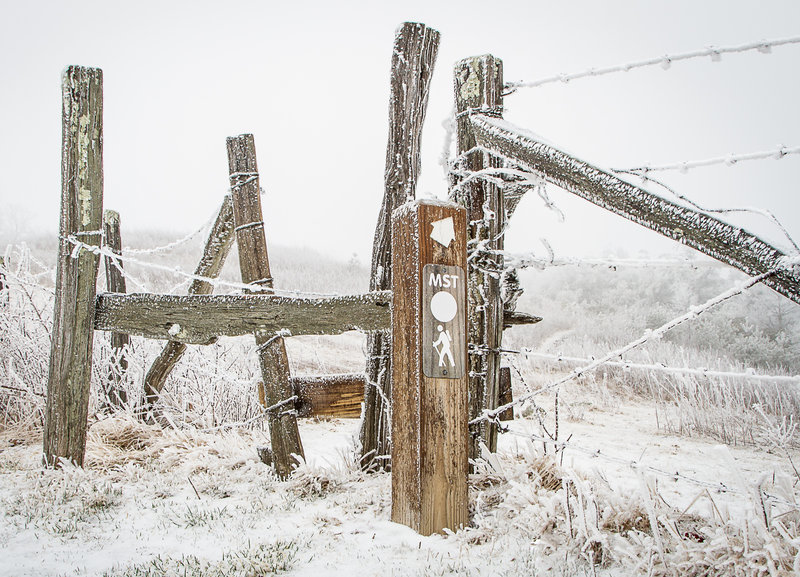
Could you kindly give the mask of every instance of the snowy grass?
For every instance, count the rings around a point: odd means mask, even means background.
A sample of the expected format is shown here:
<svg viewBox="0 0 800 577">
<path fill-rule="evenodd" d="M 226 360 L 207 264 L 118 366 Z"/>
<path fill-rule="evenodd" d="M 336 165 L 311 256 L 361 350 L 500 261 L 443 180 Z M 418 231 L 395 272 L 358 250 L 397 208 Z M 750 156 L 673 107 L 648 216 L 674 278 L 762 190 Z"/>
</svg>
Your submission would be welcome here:
<svg viewBox="0 0 800 577">
<path fill-rule="evenodd" d="M 251 339 L 224 339 L 210 347 L 191 347 L 169 380 L 162 404 L 164 427 L 143 424 L 133 416 L 132 406 L 108 414 L 102 386 L 112 365 L 106 335 L 96 333 L 86 468 L 41 469 L 41 434 L 52 309 L 52 268 L 23 247 L 12 247 L 7 275 L 9 288 L 0 297 L 0 556 L 0 575 L 312 575 L 342 573 L 357 575 L 786 575 L 800 571 L 800 529 L 797 419 L 800 405 L 795 388 L 755 382 L 671 376 L 609 368 L 582 378 L 525 406 L 501 437 L 498 457 L 481 463 L 470 481 L 470 525 L 459 531 L 425 538 L 390 522 L 390 475 L 362 473 L 355 463 L 356 421 L 302 420 L 300 427 L 307 460 L 283 483 L 258 458 L 256 448 L 269 442 L 255 392 L 260 375 Z M 546 317 L 541 326 L 509 331 L 507 346 L 530 346 L 545 352 L 582 356 L 602 353 L 645 328 L 653 307 L 619 313 L 614 325 L 605 325 L 613 298 L 586 280 L 569 285 L 548 313 L 530 301 L 519 309 Z M 651 344 L 636 360 L 743 372 L 748 368 L 789 372 L 791 367 L 772 363 L 778 350 L 794 347 L 793 316 L 770 301 L 756 311 L 773 310 L 783 331 L 770 340 L 765 319 L 756 319 L 748 341 L 750 361 L 760 355 L 763 363 L 746 363 L 692 334 Z M 350 334 L 337 338 L 305 337 L 287 339 L 293 373 L 344 372 L 363 369 L 363 335 Z M 162 345 L 136 338 L 127 352 L 130 367 L 122 383 L 133 406 L 140 396 L 142 377 Z M 515 355 L 514 388 L 518 394 L 561 376 L 565 366 Z M 357 263 L 320 264 L 312 254 L 303 269 L 330 271 L 330 284 L 348 288 L 364 271 Z M 663 291 L 645 284 L 647 275 L 623 277 L 629 294 Z M 734 326 L 740 310 L 730 309 L 704 328 Z M 595 311 L 595 316 L 566 313 L 571 298 Z M 293 288 L 315 290 L 300 272 Z M 166 290 L 169 281 L 154 276 L 152 290 Z"/>
</svg>

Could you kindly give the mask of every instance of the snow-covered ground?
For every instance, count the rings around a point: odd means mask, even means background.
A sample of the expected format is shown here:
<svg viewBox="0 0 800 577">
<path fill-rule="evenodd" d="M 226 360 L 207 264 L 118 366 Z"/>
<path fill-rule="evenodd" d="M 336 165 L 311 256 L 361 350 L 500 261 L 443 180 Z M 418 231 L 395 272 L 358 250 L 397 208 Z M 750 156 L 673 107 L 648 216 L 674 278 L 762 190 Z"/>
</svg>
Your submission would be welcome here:
<svg viewBox="0 0 800 577">
<path fill-rule="evenodd" d="M 390 474 L 362 474 L 353 462 L 353 439 L 359 424 L 354 420 L 302 420 L 301 433 L 308 460 L 287 482 L 278 481 L 256 455 L 255 447 L 266 442 L 266 431 L 239 430 L 205 433 L 194 430 L 161 430 L 120 415 L 91 425 L 86 469 L 43 470 L 40 464 L 41 439 L 37 434 L 5 431 L 0 442 L 0 575 L 265 575 L 284 572 L 293 575 L 583 575 L 790 574 L 797 569 L 798 540 L 794 484 L 798 480 L 786 456 L 751 447 L 722 447 L 707 439 L 672 436 L 657 431 L 653 407 L 636 400 L 624 403 L 603 402 L 573 386 L 568 396 L 562 391 L 562 407 L 571 406 L 571 417 L 560 422 L 559 439 L 569 439 L 562 455 L 526 436 L 542 434 L 535 417 L 517 418 L 500 439 L 500 453 L 471 477 L 471 525 L 455 533 L 425 537 L 390 521 Z M 677 480 L 656 472 L 660 470 L 682 474 Z"/>
</svg>

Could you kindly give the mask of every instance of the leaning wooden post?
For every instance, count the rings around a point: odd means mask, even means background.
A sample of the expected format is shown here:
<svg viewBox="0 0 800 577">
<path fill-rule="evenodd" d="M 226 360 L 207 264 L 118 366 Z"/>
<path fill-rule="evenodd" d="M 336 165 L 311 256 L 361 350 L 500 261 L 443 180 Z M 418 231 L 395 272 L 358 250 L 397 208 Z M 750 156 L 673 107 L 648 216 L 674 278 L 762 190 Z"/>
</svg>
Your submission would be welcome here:
<svg viewBox="0 0 800 577">
<path fill-rule="evenodd" d="M 230 195 L 226 195 L 205 244 L 202 256 L 194 272 L 195 276 L 210 278 L 218 277 L 232 246 L 234 238 L 233 230 L 234 226 L 232 199 Z M 180 360 L 187 348 L 185 343 L 171 340 L 164 347 L 147 372 L 144 381 L 144 399 L 140 413 L 146 419 L 152 412 L 153 407 L 159 397 L 168 376 Z M 213 293 L 213 284 L 207 281 L 194 279 L 188 290 L 189 295 L 204 295 Z"/>
<path fill-rule="evenodd" d="M 130 345 L 130 337 L 127 333 L 112 332 L 110 337 L 111 343 L 111 364 L 108 377 L 106 396 L 107 402 L 113 407 L 121 407 L 127 403 L 127 395 L 122 385 L 122 381 L 128 366 L 125 347 Z M 120 222 L 120 214 L 110 209 L 103 212 L 103 222 L 105 245 L 112 253 L 121 257 L 122 249 Z M 124 275 L 122 271 L 123 264 L 121 258 L 114 258 L 106 253 L 104 263 L 107 291 L 113 293 L 126 293 L 126 284 Z"/>
<path fill-rule="evenodd" d="M 388 290 L 391 286 L 392 255 L 391 250 L 391 215 L 394 210 L 415 197 L 417 180 L 420 169 L 420 145 L 430 86 L 440 38 L 439 32 L 420 23 L 406 22 L 398 29 L 394 44 L 390 85 L 389 130 L 386 158 L 384 196 L 375 232 L 371 268 L 370 291 Z M 391 381 L 390 336 L 384 333 L 368 335 L 365 398 L 360 435 L 362 466 L 368 469 L 374 465 L 390 468 L 385 458 L 390 452 L 390 422 L 384 400 L 391 397 Z"/>
<path fill-rule="evenodd" d="M 257 290 L 268 293 L 272 292 L 273 282 L 270 271 L 260 196 L 259 178 L 253 134 L 245 134 L 227 139 L 227 146 L 235 228 L 241 272 L 243 282 L 255 285 Z M 293 455 L 305 458 L 297 425 L 294 396 L 285 344 L 281 334 L 255 334 L 265 391 L 265 401 L 269 409 L 268 417 L 273 458 L 277 475 L 282 479 L 288 478 L 297 462 Z"/>
<path fill-rule="evenodd" d="M 392 359 L 392 520 L 409 526 L 425 536 L 445 529 L 456 530 L 468 522 L 468 422 L 467 401 L 468 387 L 466 325 L 467 310 L 466 287 L 466 210 L 455 204 L 432 201 L 415 201 L 395 210 L 392 243 L 393 258 Z"/>
<path fill-rule="evenodd" d="M 96 286 L 101 242 L 103 179 L 102 152 L 102 70 L 72 66 L 66 69 L 62 78 L 62 180 L 59 246 L 55 292 L 54 319 L 50 358 L 43 448 L 45 465 L 56 466 L 62 458 L 82 466 L 84 459 L 92 360 Z"/>
<path fill-rule="evenodd" d="M 450 198 L 467 207 L 470 226 L 468 235 L 471 249 L 468 289 L 470 309 L 468 341 L 470 345 L 470 420 L 480 416 L 484 410 L 497 408 L 499 401 L 499 388 L 500 350 L 503 327 L 503 306 L 500 289 L 500 278 L 503 268 L 503 257 L 495 251 L 502 251 L 505 216 L 502 190 L 494 184 L 478 179 L 464 185 L 458 184 L 463 177 L 457 174 Z M 502 117 L 502 98 L 503 72 L 502 61 L 489 54 L 460 61 L 455 65 L 455 96 L 457 116 L 457 170 L 471 172 L 501 166 L 498 160 L 476 149 L 477 144 L 469 120 L 470 114 L 477 113 L 498 117 Z M 497 424 L 483 421 L 472 433 L 471 458 L 479 458 L 481 441 L 494 453 L 497 443 Z"/>
</svg>

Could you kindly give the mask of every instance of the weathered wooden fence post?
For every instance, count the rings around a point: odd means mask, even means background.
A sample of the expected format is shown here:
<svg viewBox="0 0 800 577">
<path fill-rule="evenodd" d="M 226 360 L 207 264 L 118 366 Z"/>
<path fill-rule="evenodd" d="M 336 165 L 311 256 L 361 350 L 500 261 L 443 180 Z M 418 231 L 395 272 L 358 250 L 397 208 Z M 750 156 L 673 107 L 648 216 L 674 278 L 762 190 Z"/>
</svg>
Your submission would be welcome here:
<svg viewBox="0 0 800 577">
<path fill-rule="evenodd" d="M 483 410 L 497 408 L 499 401 L 500 348 L 503 328 L 503 306 L 500 290 L 500 278 L 503 268 L 503 257 L 495 252 L 502 250 L 505 215 L 502 189 L 480 178 L 459 187 L 460 178 L 456 178 L 450 198 L 467 207 L 470 245 L 475 252 L 470 258 L 468 293 L 470 308 L 468 341 L 470 345 L 470 420 L 480 416 Z M 455 67 L 455 95 L 457 118 L 457 169 L 473 172 L 501 166 L 499 160 L 475 149 L 477 145 L 468 117 L 474 113 L 502 117 L 503 66 L 501 60 L 488 54 L 459 61 Z M 497 449 L 497 425 L 484 421 L 473 431 L 470 458 L 480 457 L 480 442 L 484 442 L 492 453 Z"/>
<path fill-rule="evenodd" d="M 126 333 L 112 332 L 110 337 L 111 343 L 111 361 L 105 394 L 106 400 L 112 407 L 120 407 L 127 403 L 127 395 L 122 385 L 123 377 L 127 370 L 128 364 L 125 347 L 130 345 L 130 337 Z M 103 214 L 103 222 L 105 242 L 106 247 L 113 253 L 121 257 L 122 249 L 120 222 L 120 216 L 118 212 L 111 210 L 105 210 Z M 126 284 L 122 269 L 123 265 L 120 257 L 116 259 L 105 254 L 104 263 L 107 291 L 113 293 L 126 293 Z"/>
<path fill-rule="evenodd" d="M 43 448 L 45 464 L 55 466 L 61 458 L 82 466 L 84 459 L 91 373 L 97 273 L 99 266 L 99 255 L 77 243 L 99 248 L 101 244 L 103 177 L 102 155 L 103 139 L 102 114 L 102 70 L 71 66 L 64 71 L 62 79 L 62 180 L 59 246 L 55 292 L 54 318 L 50 358 Z"/>
<path fill-rule="evenodd" d="M 393 261 L 392 356 L 392 520 L 409 526 L 425 536 L 446 529 L 456 530 L 468 522 L 468 442 L 467 391 L 468 383 L 466 325 L 467 312 L 466 285 L 466 211 L 459 205 L 434 201 L 415 201 L 395 210 L 392 243 Z"/>
<path fill-rule="evenodd" d="M 259 286 L 262 292 L 272 292 L 273 284 L 269 263 L 260 196 L 259 178 L 253 134 L 245 134 L 227 139 L 227 146 L 236 238 L 238 249 L 242 282 Z M 293 390 L 290 380 L 290 372 L 284 340 L 279 334 L 255 334 L 265 391 L 265 401 L 268 407 L 268 416 L 272 451 L 276 473 L 282 480 L 289 476 L 297 462 L 293 455 L 305 458 L 298 430 Z"/>
<path fill-rule="evenodd" d="M 6 290 L 6 282 L 5 269 L 6 263 L 4 257 L 0 257 L 0 307 L 4 307 L 8 305 L 9 298 L 8 293 Z"/>
<path fill-rule="evenodd" d="M 201 259 L 196 268 L 194 274 L 201 277 L 217 278 L 233 245 L 234 237 L 233 231 L 234 227 L 232 195 L 226 195 L 207 238 Z M 145 418 L 150 414 L 163 388 L 168 376 L 186 351 L 187 344 L 172 340 L 166 344 L 147 372 L 144 381 L 144 400 L 140 412 Z M 207 281 L 194 279 L 189 287 L 188 295 L 204 295 L 213 293 L 213 285 Z"/>
<path fill-rule="evenodd" d="M 394 210 L 408 201 L 414 199 L 420 166 L 419 151 L 429 92 L 440 36 L 439 32 L 420 23 L 405 22 L 398 31 L 394 42 L 390 88 L 389 129 L 386 159 L 384 196 L 375 233 L 371 266 L 370 291 L 388 290 L 391 286 L 392 255 L 391 250 L 391 215 Z M 390 336 L 383 332 L 368 336 L 364 410 L 360 435 L 363 468 L 371 468 L 375 462 L 380 467 L 389 467 L 384 457 L 390 454 L 390 422 L 384 400 L 391 397 L 391 381 Z"/>
</svg>

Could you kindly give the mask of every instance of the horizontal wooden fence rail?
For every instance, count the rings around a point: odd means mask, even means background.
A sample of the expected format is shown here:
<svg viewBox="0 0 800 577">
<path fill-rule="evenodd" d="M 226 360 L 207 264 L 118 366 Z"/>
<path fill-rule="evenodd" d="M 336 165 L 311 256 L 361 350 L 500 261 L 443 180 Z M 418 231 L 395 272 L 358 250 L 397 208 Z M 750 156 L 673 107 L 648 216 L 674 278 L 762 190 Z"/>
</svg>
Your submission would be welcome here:
<svg viewBox="0 0 800 577">
<path fill-rule="evenodd" d="M 530 132 L 502 120 L 476 114 L 469 118 L 478 144 L 492 153 L 518 164 L 522 169 L 541 174 L 549 182 L 616 214 L 688 246 L 753 276 L 776 271 L 761 282 L 795 302 L 800 304 L 800 273 L 784 265 L 785 253 L 747 231 L 719 220 L 707 214 L 664 199 L 557 149 Z"/>
<path fill-rule="evenodd" d="M 336 418 L 360 418 L 361 410 L 367 381 L 365 373 L 342 373 L 338 374 L 314 375 L 294 375 L 289 378 L 295 398 L 294 405 L 298 417 L 305 418 L 321 417 Z M 260 382 L 258 386 L 259 401 L 262 406 L 267 407 L 264 385 Z"/>
<path fill-rule="evenodd" d="M 275 334 L 284 330 L 293 335 L 339 334 L 350 330 L 375 331 L 390 329 L 390 315 L 391 291 L 378 291 L 372 293 L 324 298 L 295 298 L 272 295 L 247 294 L 243 295 L 189 295 L 185 296 L 138 293 L 125 294 L 105 293 L 97 296 L 94 328 L 98 330 L 122 332 L 147 338 L 172 340 L 192 344 L 209 344 L 221 336 L 237 336 L 258 333 Z"/>
<path fill-rule="evenodd" d="M 299 298 L 260 294 L 234 295 L 173 295 L 142 293 L 101 293 L 96 298 L 95 330 L 120 332 L 147 338 L 168 340 L 189 344 L 212 344 L 219 336 L 240 336 L 258 332 L 272 335 L 285 330 L 292 335 L 334 335 L 353 330 L 372 332 L 389 330 L 392 291 L 377 291 L 369 293 L 322 298 Z M 531 324 L 541 321 L 540 317 L 514 311 L 505 311 L 505 326 Z"/>
</svg>

